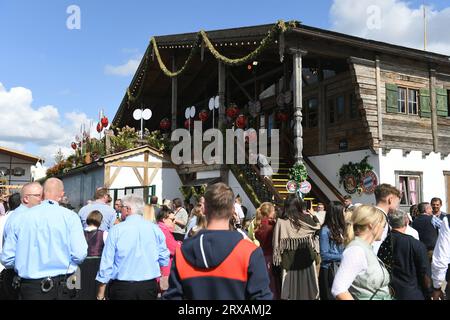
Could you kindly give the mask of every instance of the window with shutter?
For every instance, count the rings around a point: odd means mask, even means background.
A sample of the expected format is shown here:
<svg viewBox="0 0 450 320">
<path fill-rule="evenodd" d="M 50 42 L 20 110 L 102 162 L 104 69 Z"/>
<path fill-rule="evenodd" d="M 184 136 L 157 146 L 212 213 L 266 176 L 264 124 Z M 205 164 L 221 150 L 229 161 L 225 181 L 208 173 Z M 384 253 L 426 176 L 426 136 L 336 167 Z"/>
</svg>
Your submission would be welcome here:
<svg viewBox="0 0 450 320">
<path fill-rule="evenodd" d="M 398 104 L 399 96 L 398 89 L 397 85 L 388 83 L 386 83 L 386 111 L 389 113 L 398 113 Z"/>
<path fill-rule="evenodd" d="M 437 111 L 437 115 L 440 116 L 445 117 L 449 116 L 448 111 L 448 101 L 447 90 L 445 89 L 440 88 L 436 88 L 436 97 Z"/>
<path fill-rule="evenodd" d="M 420 89 L 420 116 L 422 117 L 431 118 L 431 104 L 430 91 L 427 89 Z"/>
</svg>

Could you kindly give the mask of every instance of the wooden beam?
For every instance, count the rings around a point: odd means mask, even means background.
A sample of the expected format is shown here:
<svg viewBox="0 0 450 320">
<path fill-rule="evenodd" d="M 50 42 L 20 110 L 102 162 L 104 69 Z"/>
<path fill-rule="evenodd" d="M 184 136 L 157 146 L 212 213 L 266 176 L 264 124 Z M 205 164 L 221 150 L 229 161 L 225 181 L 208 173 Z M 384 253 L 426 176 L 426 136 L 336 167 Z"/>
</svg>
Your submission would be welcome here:
<svg viewBox="0 0 450 320">
<path fill-rule="evenodd" d="M 377 105 L 378 126 L 378 138 L 380 142 L 381 142 L 383 138 L 382 123 L 383 116 L 382 115 L 382 110 L 381 87 L 381 74 L 380 61 L 378 56 L 377 55 L 375 63 L 376 73 L 376 85 Z"/>
<path fill-rule="evenodd" d="M 132 161 L 117 161 L 110 164 L 113 166 L 127 167 L 144 168 L 156 168 L 154 167 L 161 168 L 175 168 L 174 164 L 168 163 L 154 162 L 150 162 L 144 163 L 146 162 Z"/>
<path fill-rule="evenodd" d="M 135 167 L 132 168 L 141 185 L 141 186 L 145 186 L 144 183 L 144 181 L 137 168 Z"/>
<path fill-rule="evenodd" d="M 113 183 L 119 174 L 121 170 L 121 167 L 117 167 L 112 176 L 109 180 L 109 184 L 108 187 L 110 187 Z"/>
<path fill-rule="evenodd" d="M 104 184 L 106 188 L 109 188 L 111 184 L 110 181 L 110 169 L 111 169 L 109 165 L 107 165 L 105 166 L 104 179 Z"/>
<path fill-rule="evenodd" d="M 218 85 L 219 107 L 219 111 L 218 128 L 221 129 L 224 127 L 225 123 L 225 101 L 226 79 L 226 67 L 223 63 L 219 61 L 218 64 Z"/>
<path fill-rule="evenodd" d="M 432 127 L 433 145 L 433 150 L 434 152 L 438 152 L 439 145 L 438 132 L 438 120 L 437 116 L 436 99 L 436 70 L 430 68 L 429 72 L 430 76 L 430 82 L 429 80 L 430 85 L 431 105 L 431 123 Z"/>
<path fill-rule="evenodd" d="M 173 132 L 176 129 L 177 125 L 177 86 L 178 82 L 177 81 L 177 77 L 173 77 L 172 79 L 171 77 L 171 111 L 172 113 L 171 126 Z M 172 58 L 172 67 L 173 73 L 176 69 L 176 60 L 175 53 Z"/>
<path fill-rule="evenodd" d="M 293 66 L 294 78 L 293 95 L 294 99 L 293 103 L 294 109 L 294 117 L 295 121 L 294 128 L 294 136 L 295 162 L 303 162 L 303 138 L 302 117 L 303 119 L 302 110 L 303 106 L 302 87 L 302 56 L 308 52 L 295 48 L 291 48 L 289 53 L 293 54 Z"/>
<path fill-rule="evenodd" d="M 144 170 L 144 186 L 147 186 L 149 184 L 148 173 L 149 173 L 148 170 L 149 170 L 148 167 L 145 167 Z M 146 152 L 144 154 L 144 162 L 147 163 L 148 163 L 149 158 L 149 154 L 150 153 Z"/>
<path fill-rule="evenodd" d="M 159 172 L 160 168 L 154 168 L 152 173 L 148 181 L 148 184 L 146 185 L 151 185 L 153 182 L 154 178 L 155 178 L 157 173 Z"/>
<path fill-rule="evenodd" d="M 246 96 L 248 100 L 253 100 L 249 93 L 248 92 L 241 84 L 236 78 L 231 71 L 232 70 L 228 70 L 228 73 L 231 79 L 235 82 L 238 87 Z"/>
<path fill-rule="evenodd" d="M 326 154 L 327 136 L 327 111 L 326 88 L 324 82 L 324 76 L 321 64 L 319 61 L 320 68 L 319 66 L 319 71 L 318 75 L 319 79 L 318 86 L 318 119 L 319 141 L 319 154 Z"/>
</svg>

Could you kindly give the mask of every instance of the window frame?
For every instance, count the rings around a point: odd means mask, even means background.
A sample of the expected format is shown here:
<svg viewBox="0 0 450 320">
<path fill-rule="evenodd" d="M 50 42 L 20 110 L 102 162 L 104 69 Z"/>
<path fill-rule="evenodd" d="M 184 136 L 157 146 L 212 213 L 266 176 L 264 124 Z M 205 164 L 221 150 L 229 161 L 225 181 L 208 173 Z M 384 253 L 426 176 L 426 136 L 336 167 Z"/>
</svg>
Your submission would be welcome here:
<svg viewBox="0 0 450 320">
<path fill-rule="evenodd" d="M 407 115 L 420 116 L 420 90 L 417 88 L 408 87 L 404 86 L 397 86 L 398 88 L 398 100 L 397 104 L 398 106 L 398 110 L 397 108 L 398 113 Z M 409 109 L 410 101 L 410 91 L 415 91 L 416 93 L 416 113 L 411 113 Z M 405 107 L 405 111 L 403 113 L 400 108 L 400 103 L 401 103 L 404 102 Z M 403 101 L 401 98 L 401 90 L 405 90 L 405 98 Z"/>
<path fill-rule="evenodd" d="M 418 190 L 416 190 L 416 191 L 418 195 L 418 200 L 417 204 L 423 202 L 423 172 L 419 171 L 395 171 L 395 181 L 396 187 L 397 189 L 402 190 L 400 187 L 400 177 L 404 177 L 408 178 L 407 190 L 405 191 L 407 196 L 407 203 L 405 204 L 401 204 L 401 197 L 399 206 L 403 209 L 408 210 L 409 213 L 409 209 L 412 204 L 410 204 L 411 202 L 409 198 L 409 193 L 406 191 L 409 191 L 409 178 L 418 178 L 419 181 L 417 186 Z"/>
</svg>

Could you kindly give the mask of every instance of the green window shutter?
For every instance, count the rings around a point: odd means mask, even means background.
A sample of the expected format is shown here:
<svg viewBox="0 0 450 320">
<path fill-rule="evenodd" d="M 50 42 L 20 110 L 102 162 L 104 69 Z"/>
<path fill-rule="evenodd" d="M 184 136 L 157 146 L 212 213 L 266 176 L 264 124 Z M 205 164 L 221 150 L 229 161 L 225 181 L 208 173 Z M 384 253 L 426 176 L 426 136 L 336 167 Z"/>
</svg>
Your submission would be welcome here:
<svg viewBox="0 0 450 320">
<path fill-rule="evenodd" d="M 420 116 L 422 117 L 431 118 L 431 102 L 430 91 L 427 89 L 420 89 Z"/>
<path fill-rule="evenodd" d="M 448 103 L 447 90 L 445 89 L 440 88 L 436 88 L 436 95 L 437 111 L 437 115 L 440 116 L 445 117 L 450 116 L 448 113 Z"/>
<path fill-rule="evenodd" d="M 398 98 L 399 100 L 398 86 L 394 84 L 386 83 L 386 111 L 389 113 L 398 113 Z"/>
</svg>

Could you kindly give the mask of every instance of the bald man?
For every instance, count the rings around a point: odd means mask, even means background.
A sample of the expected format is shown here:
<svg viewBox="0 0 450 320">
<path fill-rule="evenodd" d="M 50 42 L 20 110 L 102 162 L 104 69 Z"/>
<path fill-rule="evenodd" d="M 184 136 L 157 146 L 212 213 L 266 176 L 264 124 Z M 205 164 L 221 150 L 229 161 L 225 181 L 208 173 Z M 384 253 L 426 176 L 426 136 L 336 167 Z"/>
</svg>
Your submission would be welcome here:
<svg viewBox="0 0 450 320">
<path fill-rule="evenodd" d="M 43 190 L 45 200 L 40 204 L 33 207 L 17 218 L 17 225 L 12 235 L 5 239 L 1 261 L 6 268 L 13 268 L 21 279 L 20 288 L 20 295 L 23 300 L 48 300 L 71 299 L 77 298 L 75 289 L 68 285 L 68 279 L 74 279 L 73 275 L 77 269 L 78 265 L 82 263 L 87 254 L 87 245 L 79 218 L 75 212 L 59 206 L 59 202 L 64 195 L 64 186 L 61 180 L 54 178 L 50 178 L 45 182 Z"/>
</svg>

